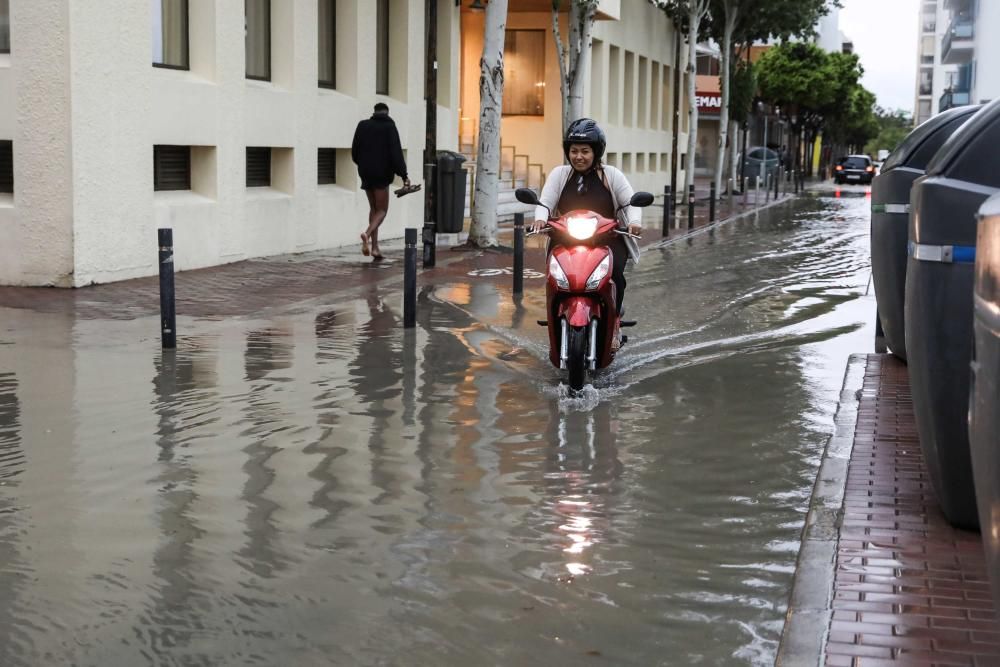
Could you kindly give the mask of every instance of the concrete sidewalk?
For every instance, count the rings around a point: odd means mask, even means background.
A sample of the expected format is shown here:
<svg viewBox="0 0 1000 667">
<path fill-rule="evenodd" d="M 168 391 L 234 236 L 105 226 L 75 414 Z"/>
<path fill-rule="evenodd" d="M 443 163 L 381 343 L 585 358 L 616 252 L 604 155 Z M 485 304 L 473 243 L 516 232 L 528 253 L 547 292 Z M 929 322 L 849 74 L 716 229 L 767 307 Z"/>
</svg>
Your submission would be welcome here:
<svg viewBox="0 0 1000 667">
<path fill-rule="evenodd" d="M 837 420 L 837 431 L 828 445 L 814 490 L 778 659 L 781 665 L 879 666 L 886 665 L 1000 665 L 1000 635 L 989 586 L 980 534 L 956 529 L 945 520 L 934 497 L 917 438 L 906 365 L 888 354 L 855 355 L 849 364 Z"/>
</svg>

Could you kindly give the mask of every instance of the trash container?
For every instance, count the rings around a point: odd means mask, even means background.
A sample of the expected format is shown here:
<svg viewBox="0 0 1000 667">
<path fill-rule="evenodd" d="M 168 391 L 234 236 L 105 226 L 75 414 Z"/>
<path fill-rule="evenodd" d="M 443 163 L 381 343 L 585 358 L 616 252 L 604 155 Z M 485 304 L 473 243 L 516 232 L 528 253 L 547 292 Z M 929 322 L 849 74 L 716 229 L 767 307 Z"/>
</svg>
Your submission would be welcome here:
<svg viewBox="0 0 1000 667">
<path fill-rule="evenodd" d="M 452 151 L 437 151 L 437 180 L 436 199 L 437 231 L 441 233 L 456 233 L 461 232 L 463 228 L 466 190 L 466 171 L 462 166 L 466 159 L 463 154 Z"/>
<path fill-rule="evenodd" d="M 930 119 L 911 132 L 887 158 L 872 185 L 871 234 L 872 273 L 877 304 L 877 313 L 886 341 L 892 354 L 905 361 L 906 357 L 903 315 L 907 256 L 907 243 L 910 191 L 914 181 L 923 174 L 928 163 L 945 141 L 981 107 L 977 105 L 950 109 Z"/>
<path fill-rule="evenodd" d="M 977 211 L 986 199 L 1000 189 L 1000 99 L 983 107 L 949 138 L 928 164 L 925 174 L 912 187 L 904 313 L 906 346 L 914 411 L 920 443 L 931 481 L 946 518 L 956 526 L 970 528 L 979 526 L 970 457 L 968 422 L 971 350 L 973 333 L 973 265 L 976 251 Z"/>
<path fill-rule="evenodd" d="M 1000 609 L 1000 194 L 987 201 L 980 210 L 975 267 L 974 312 L 975 347 L 972 368 L 972 394 L 970 402 L 970 443 L 979 516 L 995 605 Z"/>
</svg>

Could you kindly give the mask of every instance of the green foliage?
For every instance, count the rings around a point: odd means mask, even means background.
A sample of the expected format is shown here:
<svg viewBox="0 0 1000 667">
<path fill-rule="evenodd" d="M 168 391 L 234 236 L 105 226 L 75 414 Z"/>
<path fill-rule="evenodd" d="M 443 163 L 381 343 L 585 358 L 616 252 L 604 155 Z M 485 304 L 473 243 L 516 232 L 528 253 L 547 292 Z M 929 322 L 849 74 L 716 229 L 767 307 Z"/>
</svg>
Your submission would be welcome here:
<svg viewBox="0 0 1000 667">
<path fill-rule="evenodd" d="M 825 0 L 711 0 L 710 13 L 712 18 L 709 35 L 718 42 L 722 41 L 727 12 L 737 11 L 733 37 L 735 43 L 750 43 L 758 40 L 777 39 L 786 40 L 792 37 L 805 38 L 814 35 L 814 26 L 821 17 L 828 13 L 831 5 L 840 6 L 840 0 L 830 3 Z"/>
<path fill-rule="evenodd" d="M 742 125 L 746 123 L 752 108 L 757 88 L 757 80 L 754 66 L 748 62 L 741 60 L 734 65 L 731 76 L 730 105 L 730 119 Z"/>
<path fill-rule="evenodd" d="M 878 133 L 865 145 L 865 153 L 874 156 L 882 149 L 892 151 L 899 145 L 912 129 L 912 118 L 907 111 L 899 110 L 891 111 L 876 107 L 875 117 L 879 127 Z"/>
</svg>

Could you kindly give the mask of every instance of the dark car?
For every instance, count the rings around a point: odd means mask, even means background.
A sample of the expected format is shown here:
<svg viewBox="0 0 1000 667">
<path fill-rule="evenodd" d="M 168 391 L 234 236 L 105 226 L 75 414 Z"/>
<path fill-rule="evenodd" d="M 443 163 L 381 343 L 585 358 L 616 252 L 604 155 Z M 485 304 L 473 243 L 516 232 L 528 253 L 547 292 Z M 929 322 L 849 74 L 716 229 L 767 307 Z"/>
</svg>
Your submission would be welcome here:
<svg viewBox="0 0 1000 667">
<path fill-rule="evenodd" d="M 863 183 L 870 184 L 875 176 L 875 167 L 870 157 L 866 155 L 852 155 L 840 159 L 835 168 L 834 175 L 834 179 L 837 184 L 841 184 L 846 182 L 855 183 Z"/>
</svg>

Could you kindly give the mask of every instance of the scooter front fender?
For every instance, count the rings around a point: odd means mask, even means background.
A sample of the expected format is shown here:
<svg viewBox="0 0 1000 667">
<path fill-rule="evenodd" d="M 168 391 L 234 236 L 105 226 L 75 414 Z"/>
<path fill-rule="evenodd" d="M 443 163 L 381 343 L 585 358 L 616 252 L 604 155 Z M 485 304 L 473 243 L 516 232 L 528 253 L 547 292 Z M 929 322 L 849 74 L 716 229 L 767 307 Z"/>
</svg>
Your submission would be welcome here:
<svg viewBox="0 0 1000 667">
<path fill-rule="evenodd" d="M 561 305 L 560 316 L 565 317 L 570 326 L 579 327 L 583 327 L 588 326 L 594 314 L 594 305 L 593 300 L 587 297 L 579 296 L 567 298 Z"/>
</svg>

